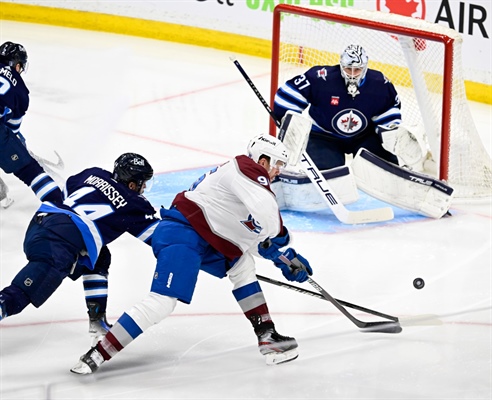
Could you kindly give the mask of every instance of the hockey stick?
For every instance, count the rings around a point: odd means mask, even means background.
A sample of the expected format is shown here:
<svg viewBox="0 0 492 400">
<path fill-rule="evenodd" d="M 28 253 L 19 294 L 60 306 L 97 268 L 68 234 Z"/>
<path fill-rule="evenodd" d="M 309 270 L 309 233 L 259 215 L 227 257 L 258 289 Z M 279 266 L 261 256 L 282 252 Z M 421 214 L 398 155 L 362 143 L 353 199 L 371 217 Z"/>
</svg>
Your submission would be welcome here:
<svg viewBox="0 0 492 400">
<path fill-rule="evenodd" d="M 351 314 L 334 298 L 315 281 L 309 276 L 308 277 L 307 282 L 316 289 L 326 300 L 330 302 L 344 315 L 360 329 L 364 332 L 391 333 L 400 333 L 402 330 L 401 326 L 398 321 L 393 320 L 389 322 L 387 321 L 365 322 L 356 318 Z M 300 265 L 298 260 L 294 263 L 282 254 L 278 258 L 293 270 L 304 268 L 304 266 Z"/>
<path fill-rule="evenodd" d="M 56 162 L 53 162 L 36 155 L 32 151 L 28 150 L 30 155 L 31 155 L 36 161 L 44 166 L 53 167 L 57 169 L 63 169 L 64 167 L 64 163 L 62 159 L 59 154 L 55 151 L 54 152 L 58 159 Z"/>
<path fill-rule="evenodd" d="M 338 197 L 333 191 L 331 187 L 309 156 L 306 151 L 302 151 L 299 163 L 319 193 L 325 200 L 328 206 L 339 221 L 348 224 L 352 224 L 376 222 L 391 220 L 394 216 L 392 208 L 388 207 L 376 209 L 359 211 L 350 211 L 341 203 Z M 240 64 L 235 58 L 230 58 L 256 95 L 275 123 L 278 128 L 280 128 L 279 137 L 282 141 L 288 130 L 284 128 L 249 77 Z"/>
<path fill-rule="evenodd" d="M 316 282 L 311 278 L 309 276 L 308 281 L 315 289 L 319 291 L 324 298 L 329 301 L 341 312 L 360 329 L 364 332 L 391 333 L 400 333 L 402 330 L 401 325 L 396 321 L 388 322 L 384 321 L 370 322 L 364 322 L 356 318 L 351 314 L 335 299 L 327 292 Z"/>
<path fill-rule="evenodd" d="M 303 288 L 279 281 L 260 275 L 256 275 L 258 280 L 295 291 L 299 293 L 308 295 L 323 300 L 328 301 L 325 297 L 318 292 L 311 291 Z M 334 299 L 344 307 L 350 308 L 387 319 L 395 322 L 399 322 L 398 317 L 391 316 L 386 314 L 347 302 L 339 299 Z"/>
</svg>

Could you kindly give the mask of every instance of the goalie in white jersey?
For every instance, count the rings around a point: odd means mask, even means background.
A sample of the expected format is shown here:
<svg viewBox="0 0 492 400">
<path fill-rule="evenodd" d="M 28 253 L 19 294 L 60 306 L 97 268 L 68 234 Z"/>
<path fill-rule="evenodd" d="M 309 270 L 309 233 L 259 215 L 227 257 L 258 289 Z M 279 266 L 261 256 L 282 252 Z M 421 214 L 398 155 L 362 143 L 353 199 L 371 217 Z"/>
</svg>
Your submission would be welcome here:
<svg viewBox="0 0 492 400">
<path fill-rule="evenodd" d="M 251 323 L 258 340 L 260 353 L 265 355 L 267 364 L 272 365 L 292 360 L 298 357 L 297 343 L 294 338 L 283 336 L 277 333 L 262 291 L 257 279 L 253 255 L 271 259 L 289 281 L 304 282 L 313 272 L 307 260 L 290 248 L 286 248 L 290 241 L 289 232 L 283 224 L 275 197 L 269 185 L 287 163 L 288 156 L 286 146 L 273 136 L 261 135 L 251 140 L 248 146 L 248 156 L 240 155 L 199 178 L 189 190 L 178 194 L 169 210 L 161 209 L 162 220 L 154 232 L 152 246 L 157 262 L 150 293 L 146 298 L 121 316 L 103 339 L 87 352 L 70 371 L 80 374 L 89 374 L 95 372 L 103 362 L 110 359 L 148 328 L 162 320 L 172 313 L 178 300 L 187 303 L 191 302 L 200 269 L 221 279 L 227 275 L 233 284 L 233 294 L 245 315 Z M 282 256 L 298 268 L 293 270 L 278 257 Z"/>
</svg>

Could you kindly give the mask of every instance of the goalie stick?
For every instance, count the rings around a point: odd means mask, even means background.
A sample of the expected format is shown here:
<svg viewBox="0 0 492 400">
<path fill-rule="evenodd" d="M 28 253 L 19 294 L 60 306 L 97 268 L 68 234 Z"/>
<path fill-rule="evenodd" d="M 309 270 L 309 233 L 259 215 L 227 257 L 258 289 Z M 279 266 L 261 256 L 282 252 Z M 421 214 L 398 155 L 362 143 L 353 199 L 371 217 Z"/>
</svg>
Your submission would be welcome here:
<svg viewBox="0 0 492 400">
<path fill-rule="evenodd" d="M 300 154 L 300 159 L 298 160 L 306 174 L 338 220 L 347 224 L 355 224 L 377 222 L 390 220 L 394 218 L 393 210 L 389 207 L 368 210 L 356 211 L 348 210 L 340 201 L 338 197 L 333 191 L 331 187 L 304 149 Z M 274 114 L 272 110 L 240 64 L 236 59 L 231 57 L 231 59 L 273 120 L 278 128 L 280 128 L 279 139 L 283 141 L 285 140 L 284 136 L 287 132 Z"/>
<path fill-rule="evenodd" d="M 264 282 L 274 285 L 292 290 L 299 293 L 304 294 L 323 300 L 328 301 L 325 297 L 318 292 L 311 291 L 300 287 L 259 275 L 256 275 L 257 279 Z M 389 315 L 373 310 L 354 304 L 338 299 L 334 299 L 340 304 L 345 307 L 354 309 L 365 313 L 370 314 L 396 322 L 399 322 L 399 318 L 394 316 Z"/>
</svg>

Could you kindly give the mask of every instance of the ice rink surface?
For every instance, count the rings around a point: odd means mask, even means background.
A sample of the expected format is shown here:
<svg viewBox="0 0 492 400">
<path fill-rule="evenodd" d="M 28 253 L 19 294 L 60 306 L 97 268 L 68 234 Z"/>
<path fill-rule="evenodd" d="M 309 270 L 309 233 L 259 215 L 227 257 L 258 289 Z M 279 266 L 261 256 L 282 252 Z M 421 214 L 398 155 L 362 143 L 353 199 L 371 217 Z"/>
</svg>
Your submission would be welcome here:
<svg viewBox="0 0 492 400">
<path fill-rule="evenodd" d="M 171 317 L 146 332 L 93 376 L 78 377 L 68 371 L 90 346 L 82 282 L 67 280 L 41 308 L 28 307 L 24 312 L 0 322 L 0 399 L 485 399 L 492 398 L 492 241 L 492 210 L 490 204 L 453 206 L 451 218 L 432 220 L 399 211 L 393 222 L 344 227 L 329 214 L 285 214 L 285 219 L 294 236 L 294 247 L 309 260 L 314 270 L 314 279 L 336 298 L 400 317 L 404 331 L 399 334 L 363 333 L 328 302 L 271 285 L 262 284 L 278 332 L 297 338 L 301 355 L 293 362 L 269 368 L 258 351 L 255 336 L 232 296 L 230 283 L 201 273 L 192 305 L 179 304 Z M 156 184 L 148 196 L 155 206 L 168 205 L 176 192 L 189 186 L 203 170 L 243 153 L 250 137 L 267 130 L 268 116 L 231 61 L 227 52 L 117 35 L 0 21 L 0 41 L 21 42 L 28 50 L 30 65 L 25 79 L 31 91 L 31 104 L 21 129 L 32 152 L 53 161 L 55 149 L 66 163 L 61 178 L 93 165 L 112 170 L 112 163 L 122 152 L 137 152 L 148 158 L 157 173 Z M 110 278 L 109 319 L 113 321 L 148 292 L 154 268 L 152 251 L 130 236 L 124 236 L 109 246 L 113 256 Z M 15 202 L 8 210 L 0 210 L 0 286 L 5 287 L 25 263 L 22 245 L 25 229 L 39 204 L 30 190 L 14 177 L 1 173 Z M 269 95 L 269 60 L 236 55 L 265 98 Z M 471 102 L 473 117 L 489 153 L 492 148 L 492 107 Z M 267 261 L 259 260 L 258 273 L 282 281 L 282 273 Z M 419 276 L 427 282 L 420 291 L 411 284 Z M 374 320 L 372 316 L 351 310 L 362 321 Z"/>
</svg>

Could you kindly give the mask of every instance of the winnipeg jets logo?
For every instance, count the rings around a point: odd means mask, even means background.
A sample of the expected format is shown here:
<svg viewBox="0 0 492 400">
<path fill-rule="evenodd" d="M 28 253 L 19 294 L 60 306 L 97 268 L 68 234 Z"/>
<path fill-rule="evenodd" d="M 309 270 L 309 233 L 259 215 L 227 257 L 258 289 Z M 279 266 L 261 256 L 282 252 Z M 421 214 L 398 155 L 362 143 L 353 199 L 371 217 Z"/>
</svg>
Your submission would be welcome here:
<svg viewBox="0 0 492 400">
<path fill-rule="evenodd" d="M 337 133 L 345 137 L 350 137 L 356 135 L 366 128 L 368 124 L 366 117 L 359 111 L 355 109 L 345 109 L 335 115 L 333 119 L 332 124 Z"/>
<path fill-rule="evenodd" d="M 321 78 L 326 81 L 327 72 L 325 68 L 321 68 L 323 69 L 318 70 L 317 75 L 318 78 Z"/>
<path fill-rule="evenodd" d="M 257 234 L 259 234 L 263 228 L 255 221 L 251 214 L 247 216 L 249 217 L 247 218 L 249 219 L 240 221 L 248 230 Z"/>
</svg>

